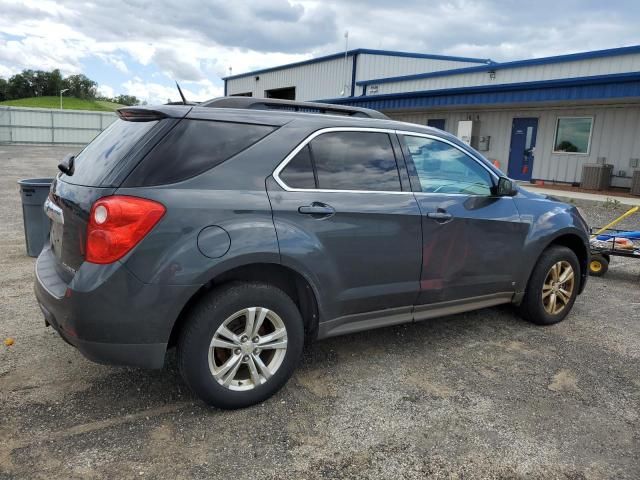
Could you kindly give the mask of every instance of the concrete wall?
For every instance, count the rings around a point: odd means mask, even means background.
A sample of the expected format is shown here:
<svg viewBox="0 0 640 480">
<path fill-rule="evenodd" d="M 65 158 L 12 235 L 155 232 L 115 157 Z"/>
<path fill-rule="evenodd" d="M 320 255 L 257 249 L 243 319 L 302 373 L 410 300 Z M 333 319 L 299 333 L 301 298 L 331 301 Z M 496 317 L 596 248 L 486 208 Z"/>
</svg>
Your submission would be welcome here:
<svg viewBox="0 0 640 480">
<path fill-rule="evenodd" d="M 44 109 L 20 107 L 0 107 L 0 143 L 41 143 L 64 144 L 86 144 L 117 119 L 116 113 L 73 110 Z"/>
<path fill-rule="evenodd" d="M 598 157 L 606 157 L 606 163 L 614 164 L 614 175 L 623 169 L 628 177 L 632 176 L 633 168 L 629 166 L 631 158 L 640 158 L 640 105 L 596 105 L 575 107 L 542 107 L 498 109 L 494 108 L 447 111 L 399 112 L 386 112 L 391 118 L 425 125 L 428 119 L 442 118 L 446 119 L 445 129 L 451 133 L 456 134 L 458 120 L 479 119 L 479 136 L 491 135 L 490 150 L 482 153 L 485 157 L 498 160 L 503 171 L 507 172 L 513 118 L 534 117 L 539 119 L 532 178 L 550 181 L 569 182 L 580 182 L 582 166 L 586 163 L 596 163 Z M 553 153 L 553 146 L 557 117 L 562 116 L 575 116 L 594 116 L 590 150 L 588 154 L 561 154 Z M 614 177 L 612 181 L 613 186 L 630 187 L 630 178 Z"/>
</svg>

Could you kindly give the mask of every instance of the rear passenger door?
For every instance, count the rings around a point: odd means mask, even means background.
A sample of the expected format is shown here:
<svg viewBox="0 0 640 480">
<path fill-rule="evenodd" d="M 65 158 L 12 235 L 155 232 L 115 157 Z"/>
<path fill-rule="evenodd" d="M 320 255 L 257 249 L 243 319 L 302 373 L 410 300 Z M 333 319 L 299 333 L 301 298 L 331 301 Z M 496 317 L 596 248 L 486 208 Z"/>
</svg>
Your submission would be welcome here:
<svg viewBox="0 0 640 480">
<path fill-rule="evenodd" d="M 411 320 L 411 308 L 418 295 L 421 257 L 421 218 L 416 200 L 410 189 L 408 177 L 397 138 L 390 130 L 332 128 L 316 132 L 294 150 L 276 170 L 267 184 L 283 263 L 303 272 L 313 280 L 319 291 L 322 321 L 331 320 L 334 326 L 362 320 L 350 316 L 363 313 L 394 309 L 383 313 L 389 314 L 398 313 L 397 322 Z M 321 334 L 341 333 L 321 325 Z"/>
</svg>

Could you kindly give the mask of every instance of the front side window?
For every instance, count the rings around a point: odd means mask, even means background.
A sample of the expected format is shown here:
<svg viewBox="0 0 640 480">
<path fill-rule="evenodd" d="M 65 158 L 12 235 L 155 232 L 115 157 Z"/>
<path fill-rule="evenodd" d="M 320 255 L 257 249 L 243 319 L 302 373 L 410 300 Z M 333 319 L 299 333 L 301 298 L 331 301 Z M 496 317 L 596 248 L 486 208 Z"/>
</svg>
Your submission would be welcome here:
<svg viewBox="0 0 640 480">
<path fill-rule="evenodd" d="M 588 154 L 589 150 L 593 121 L 593 117 L 561 117 L 557 119 L 555 139 L 554 140 L 554 153 L 569 153 Z"/>
<path fill-rule="evenodd" d="M 481 195 L 490 195 L 493 184 L 490 173 L 475 160 L 457 148 L 447 143 L 437 140 L 423 137 L 405 136 L 406 148 L 413 163 L 417 174 L 422 192 L 429 193 Z"/>
<path fill-rule="evenodd" d="M 401 191 L 399 174 L 391 142 L 388 134 L 375 132 L 355 132 L 334 132 L 322 134 L 311 141 L 309 145 L 317 175 L 318 189 L 367 191 Z"/>
</svg>

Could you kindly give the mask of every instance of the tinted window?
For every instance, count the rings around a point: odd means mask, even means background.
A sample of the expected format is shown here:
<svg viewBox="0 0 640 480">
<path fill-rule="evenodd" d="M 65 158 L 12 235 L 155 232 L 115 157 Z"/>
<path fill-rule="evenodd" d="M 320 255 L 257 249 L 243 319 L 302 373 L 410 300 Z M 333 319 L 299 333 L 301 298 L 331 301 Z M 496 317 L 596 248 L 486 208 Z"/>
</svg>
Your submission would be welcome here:
<svg viewBox="0 0 640 480">
<path fill-rule="evenodd" d="M 316 188 L 309 148 L 309 146 L 306 146 L 289 162 L 279 176 L 286 185 L 292 188 L 312 189 Z"/>
<path fill-rule="evenodd" d="M 138 185 L 155 185 L 173 183 L 184 180 L 199 174 L 216 166 L 250 146 L 272 132 L 275 128 L 270 126 L 195 120 L 183 120 L 163 138 L 136 168 L 126 182 L 127 186 Z"/>
<path fill-rule="evenodd" d="M 484 195 L 489 195 L 493 184 L 489 172 L 476 161 L 460 150 L 444 142 L 426 138 L 405 136 L 406 145 L 418 176 L 422 192 L 447 194 L 448 193 Z"/>
<path fill-rule="evenodd" d="M 316 169 L 318 184 L 319 189 L 350 190 L 401 191 L 398 170 L 389 136 L 385 133 L 361 132 L 334 132 L 320 135 L 310 142 L 312 156 Z"/>
<path fill-rule="evenodd" d="M 74 171 L 72 176 L 60 175 L 65 182 L 79 185 L 98 186 L 110 171 L 115 167 L 140 139 L 156 125 L 158 121 L 142 122 L 131 122 L 118 119 L 102 132 L 77 155 L 74 164 Z"/>
</svg>

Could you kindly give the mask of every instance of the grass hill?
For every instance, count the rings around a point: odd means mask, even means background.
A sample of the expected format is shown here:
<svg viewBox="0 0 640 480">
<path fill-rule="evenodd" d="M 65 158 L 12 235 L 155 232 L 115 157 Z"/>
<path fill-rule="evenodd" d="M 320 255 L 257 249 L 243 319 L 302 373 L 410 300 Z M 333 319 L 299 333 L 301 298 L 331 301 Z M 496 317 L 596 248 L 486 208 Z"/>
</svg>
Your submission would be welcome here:
<svg viewBox="0 0 640 480">
<path fill-rule="evenodd" d="M 63 109 L 87 110 L 102 111 L 115 111 L 116 109 L 125 106 L 119 104 L 106 101 L 92 100 L 88 100 L 71 97 L 63 97 Z M 42 97 L 35 97 L 10 100 L 0 102 L 0 106 L 16 106 L 38 108 L 60 108 L 60 96 L 44 96 Z"/>
</svg>

